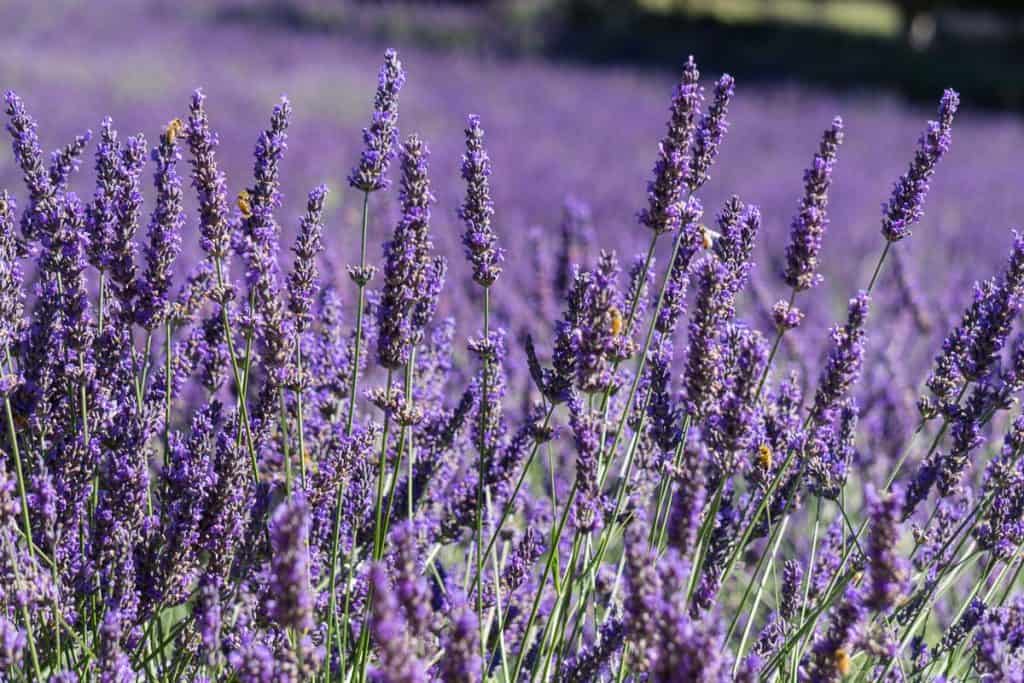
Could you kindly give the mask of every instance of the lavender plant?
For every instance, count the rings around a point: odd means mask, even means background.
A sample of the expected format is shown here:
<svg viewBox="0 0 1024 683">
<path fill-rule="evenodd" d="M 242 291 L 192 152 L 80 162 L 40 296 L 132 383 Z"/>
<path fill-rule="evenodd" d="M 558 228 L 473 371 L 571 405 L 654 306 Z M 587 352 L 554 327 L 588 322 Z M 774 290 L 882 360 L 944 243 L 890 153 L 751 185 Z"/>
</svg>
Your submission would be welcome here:
<svg viewBox="0 0 1024 683">
<path fill-rule="evenodd" d="M 927 231 L 927 188 L 950 146 L 959 97 L 949 90 L 882 211 L 876 261 L 824 339 L 795 306 L 795 297 L 823 283 L 828 201 L 845 124 L 833 118 L 806 173 L 788 246 L 764 245 L 790 294 L 764 310 L 754 259 L 764 219 L 757 205 L 733 195 L 705 226 L 703 191 L 726 139 L 735 83 L 727 74 L 717 81 L 706 108 L 695 59 L 685 63 L 635 229 L 649 242 L 624 273 L 616 250 L 599 249 L 583 208 L 568 203 L 556 250 L 536 232 L 528 237 L 539 253 L 524 254 L 491 190 L 503 167 L 489 155 L 480 116 L 468 117 L 461 168 L 433 163 L 423 136 L 398 140 L 398 97 L 407 76 L 395 52 L 386 54 L 361 155 L 347 180 L 360 208 L 359 256 L 345 283 L 326 246 L 337 232 L 322 184 L 308 192 L 291 251 L 282 249 L 282 181 L 292 110 L 282 98 L 255 143 L 252 180 L 230 180 L 220 166 L 218 133 L 201 90 L 161 131 L 151 152 L 141 134 L 122 139 L 110 118 L 102 120 L 95 153 L 96 187 L 87 201 L 70 188 L 92 138 L 81 134 L 46 161 L 29 106 L 11 91 L 4 98 L 14 157 L 26 184 L 25 198 L 0 190 L 0 380 L 4 433 L 0 449 L 0 679 L 15 681 L 428 681 L 1018 680 L 1024 667 L 1020 592 L 1024 544 L 1024 421 L 1017 408 L 1024 383 L 1024 337 L 1020 333 L 1024 240 L 1014 235 L 1006 267 L 969 293 L 923 384 L 917 419 L 881 423 L 902 401 L 883 386 L 893 363 L 868 354 L 869 339 L 893 334 L 888 306 L 910 300 L 907 275 L 898 263 L 894 300 L 882 275 L 913 230 Z M 462 222 L 469 306 L 446 307 L 448 259 L 435 244 L 447 214 Z M 397 217 L 378 268 L 369 255 L 371 197 L 388 199 L 397 158 Z M 525 296 L 536 305 L 532 324 L 514 330 L 501 301 Z M 433 182 L 448 175 L 462 179 L 466 193 L 457 208 L 438 201 Z M 531 293 L 509 288 L 502 269 L 520 259 L 534 269 Z M 186 147 L 196 211 L 190 214 L 179 166 Z M 147 158 L 152 164 L 154 203 L 142 233 Z"/>
</svg>

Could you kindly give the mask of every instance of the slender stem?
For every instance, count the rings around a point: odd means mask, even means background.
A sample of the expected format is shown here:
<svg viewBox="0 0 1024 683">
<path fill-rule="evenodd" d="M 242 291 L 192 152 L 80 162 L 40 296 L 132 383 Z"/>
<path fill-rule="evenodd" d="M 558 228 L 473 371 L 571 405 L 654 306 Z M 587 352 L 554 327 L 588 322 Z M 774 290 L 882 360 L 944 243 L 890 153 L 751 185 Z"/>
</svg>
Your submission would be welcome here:
<svg viewBox="0 0 1024 683">
<path fill-rule="evenodd" d="M 354 417 L 359 375 L 359 363 L 363 330 L 363 323 L 365 299 L 365 284 L 358 283 L 356 328 L 352 361 L 348 411 L 346 427 L 346 434 L 351 434 Z M 361 227 L 360 256 L 360 275 L 365 272 L 366 262 L 369 192 L 364 192 Z"/>
<path fill-rule="evenodd" d="M 348 480 L 339 484 L 334 502 L 335 512 L 332 532 L 329 580 L 329 605 L 327 639 L 328 651 L 335 638 L 336 620 L 336 589 L 340 541 L 341 509 L 344 494 Z M 363 331 L 364 305 L 364 284 L 358 284 L 355 338 L 350 370 L 349 401 L 345 431 L 346 437 L 351 437 L 354 427 L 355 405 L 358 386 L 359 363 Z M 360 253 L 360 271 L 366 270 L 366 252 L 369 192 L 364 192 L 362 211 Z M 347 642 L 347 624 L 342 638 L 342 650 Z M 346 595 L 346 616 L 348 611 L 348 596 Z M 329 655 L 326 659 L 329 668 Z M 341 651 L 340 656 L 345 656 Z"/>
<path fill-rule="evenodd" d="M 484 622 L 483 615 L 484 608 L 482 590 L 484 561 L 486 557 L 483 542 L 483 510 L 488 440 L 487 427 L 489 365 L 490 361 L 488 353 L 484 352 L 479 409 L 479 435 L 477 468 L 478 472 L 478 481 L 475 522 L 476 546 L 475 590 L 478 621 L 482 630 Z M 490 297 L 490 287 L 483 287 L 483 331 L 485 350 L 490 341 L 489 319 Z M 485 654 L 486 642 L 486 633 L 480 632 L 481 655 Z"/>
</svg>

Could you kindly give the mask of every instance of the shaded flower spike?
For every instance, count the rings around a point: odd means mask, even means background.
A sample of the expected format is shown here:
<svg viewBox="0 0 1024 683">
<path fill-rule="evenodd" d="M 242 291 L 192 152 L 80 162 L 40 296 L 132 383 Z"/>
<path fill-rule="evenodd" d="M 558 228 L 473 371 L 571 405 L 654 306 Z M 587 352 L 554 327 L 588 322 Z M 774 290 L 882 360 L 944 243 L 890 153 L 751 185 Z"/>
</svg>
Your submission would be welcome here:
<svg viewBox="0 0 1024 683">
<path fill-rule="evenodd" d="M 599 437 L 596 421 L 593 416 L 586 411 L 578 395 L 574 395 L 569 399 L 570 415 L 570 423 L 573 433 L 577 452 L 576 465 L 576 495 L 573 501 L 574 522 L 579 530 L 585 532 L 594 531 L 602 526 L 601 495 L 598 481 Z"/>
<path fill-rule="evenodd" d="M 786 251 L 785 282 L 796 291 L 808 290 L 821 282 L 822 277 L 817 272 L 819 255 L 822 245 L 822 238 L 828 223 L 826 212 L 832 172 L 843 137 L 843 121 L 837 115 L 829 129 L 824 132 L 819 148 L 812 161 L 811 165 L 804 173 L 804 194 L 791 224 L 791 239 Z M 796 325 L 783 324 L 784 328 Z"/>
<path fill-rule="evenodd" d="M 148 243 L 145 249 L 146 269 L 136 285 L 138 296 L 135 313 L 136 322 L 146 329 L 151 330 L 164 322 L 170 311 L 169 293 L 174 273 L 174 263 L 181 249 L 181 232 L 185 222 L 181 183 L 176 167 L 180 157 L 176 141 L 183 125 L 180 120 L 175 119 L 167 125 L 161 137 L 159 145 L 152 151 L 152 158 L 155 164 L 154 183 L 156 190 L 156 203 L 148 229 Z"/>
<path fill-rule="evenodd" d="M 211 130 L 204 104 L 205 96 L 200 89 L 193 93 L 187 125 L 189 145 L 192 155 L 192 183 L 199 196 L 200 234 L 200 245 L 214 260 L 222 260 L 228 256 L 231 243 L 231 231 L 228 219 L 229 213 L 225 177 L 217 166 L 216 151 L 219 141 L 217 134 Z"/>
<path fill-rule="evenodd" d="M 654 178 L 648 184 L 648 207 L 640 212 L 639 222 L 657 233 L 670 232 L 680 227 L 682 213 L 684 178 L 687 168 L 687 158 L 696 127 L 696 116 L 702 101 L 702 90 L 699 84 L 699 71 L 691 55 L 685 66 L 683 75 L 673 98 L 667 133 L 659 144 L 658 157 L 653 170 Z"/>
<path fill-rule="evenodd" d="M 66 188 L 71 175 L 80 167 L 82 153 L 92 138 L 92 132 L 88 130 L 51 155 L 51 163 L 49 171 L 50 181 L 55 190 L 62 190 Z"/>
<path fill-rule="evenodd" d="M 826 424 L 842 404 L 842 399 L 847 396 L 851 388 L 860 377 L 865 349 L 865 338 L 864 325 L 868 310 L 870 300 L 866 292 L 861 292 L 849 301 L 848 316 L 845 326 L 835 326 L 832 330 L 831 335 L 833 344 L 821 373 L 811 413 L 814 423 L 819 426 Z"/>
<path fill-rule="evenodd" d="M 837 683 L 849 672 L 853 646 L 857 643 L 862 627 L 865 612 L 861 597 L 855 588 L 849 586 L 837 607 L 833 610 L 828 630 L 815 641 L 807 669 L 807 680 L 816 683 Z"/>
<path fill-rule="evenodd" d="M 326 185 L 320 185 L 312 190 L 308 195 L 306 212 L 300 223 L 298 236 L 292 249 L 295 254 L 295 260 L 292 272 L 288 276 L 289 308 L 294 318 L 296 332 L 301 335 L 310 325 L 312 321 L 311 313 L 318 286 L 318 271 L 316 261 L 323 248 L 323 206 L 328 191 Z"/>
<path fill-rule="evenodd" d="M 491 172 L 491 163 L 483 144 L 484 132 L 478 116 L 470 115 L 466 131 L 466 152 L 462 158 L 462 176 L 467 185 L 466 197 L 458 212 L 459 218 L 465 223 L 466 229 L 462 237 L 467 257 L 473 266 L 473 280 L 483 287 L 490 287 L 501 274 L 504 250 L 497 246 L 497 237 L 491 224 L 494 212 L 490 194 L 489 179 Z"/>
<path fill-rule="evenodd" d="M 387 188 L 389 183 L 386 176 L 390 162 L 394 159 L 398 136 L 397 122 L 399 93 L 405 82 L 405 73 L 396 52 L 392 50 L 386 50 L 384 63 L 379 72 L 378 85 L 374 101 L 374 110 L 370 126 L 363 129 L 363 138 L 365 147 L 358 164 L 349 175 L 348 182 L 354 188 L 369 192 Z"/>
<path fill-rule="evenodd" d="M 464 604 L 457 607 L 449 630 L 444 640 L 444 655 L 439 663 L 438 679 L 443 683 L 458 683 L 479 680 L 482 672 L 482 665 L 480 653 L 478 617 L 470 606 Z"/>
<path fill-rule="evenodd" d="M 417 136 L 412 135 L 401 149 L 402 180 L 399 193 L 402 215 L 390 241 L 384 244 L 384 271 L 385 281 L 378 311 L 379 334 L 378 345 L 378 361 L 384 368 L 396 368 L 405 364 L 414 345 L 420 341 L 423 329 L 431 317 L 446 271 L 446 263 L 443 259 L 430 257 L 433 246 L 429 232 L 430 206 L 435 200 L 430 188 L 427 162 L 429 151 L 425 143 Z"/>
<path fill-rule="evenodd" d="M 274 620 L 283 627 L 303 631 L 313 628 L 313 612 L 314 600 L 310 583 L 309 548 L 308 548 L 310 521 L 308 506 L 303 498 L 295 497 L 281 504 L 275 512 L 270 522 L 271 575 L 269 612 Z"/>
<path fill-rule="evenodd" d="M 709 171 L 717 155 L 719 147 L 728 129 L 727 113 L 729 103 L 734 93 L 735 79 L 728 74 L 723 74 L 716 83 L 713 100 L 707 112 L 701 119 L 694 141 L 694 147 L 687 179 L 687 183 L 690 193 L 696 192 L 710 177 Z"/>
<path fill-rule="evenodd" d="M 24 296 L 22 288 L 23 274 L 18 258 L 18 242 L 14 229 L 15 203 L 6 190 L 0 190 L 0 350 L 9 348 L 19 340 L 24 326 Z"/>
<path fill-rule="evenodd" d="M 13 154 L 22 172 L 24 181 L 29 193 L 29 201 L 21 222 L 22 233 L 30 240 L 39 238 L 55 206 L 56 192 L 51 182 L 49 174 L 43 164 L 43 153 L 37 135 L 37 123 L 28 113 L 22 100 L 12 91 L 7 91 L 4 95 L 4 101 L 7 106 L 5 112 L 9 119 L 6 128 L 12 138 Z"/>
<path fill-rule="evenodd" d="M 947 89 L 942 96 L 939 107 L 939 120 L 929 122 L 919 141 L 917 150 L 907 172 L 896 181 L 890 200 L 883 205 L 882 233 L 889 242 L 899 241 L 911 235 L 911 229 L 923 216 L 923 206 L 929 187 L 928 183 L 939 161 L 951 145 L 951 127 L 960 102 L 958 92 Z"/>
<path fill-rule="evenodd" d="M 899 540 L 899 523 L 903 502 L 902 491 L 897 489 L 889 493 L 880 493 L 870 487 L 867 492 L 867 498 L 870 508 L 870 527 L 865 552 L 868 559 L 868 591 L 864 601 L 865 605 L 878 612 L 886 612 L 895 607 L 906 594 L 908 588 L 909 568 L 896 547 Z"/>
</svg>

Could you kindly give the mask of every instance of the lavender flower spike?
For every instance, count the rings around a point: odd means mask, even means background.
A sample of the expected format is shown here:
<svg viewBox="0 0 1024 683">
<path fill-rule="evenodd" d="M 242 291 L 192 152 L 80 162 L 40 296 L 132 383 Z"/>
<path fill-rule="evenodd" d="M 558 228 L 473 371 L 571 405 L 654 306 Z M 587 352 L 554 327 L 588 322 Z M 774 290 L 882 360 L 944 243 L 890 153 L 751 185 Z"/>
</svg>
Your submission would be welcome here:
<svg viewBox="0 0 1024 683">
<path fill-rule="evenodd" d="M 23 101 L 12 91 L 7 91 L 4 96 L 4 101 L 7 106 L 5 112 L 9 118 L 6 128 L 12 137 L 12 147 L 15 158 L 22 172 L 25 184 L 29 192 L 29 202 L 25 213 L 22 218 L 22 231 L 27 239 L 38 239 L 47 221 L 47 217 L 55 208 L 55 199 L 56 193 L 47 171 L 43 165 L 43 154 L 36 131 L 37 123 L 26 111 Z"/>
<path fill-rule="evenodd" d="M 205 96 L 200 89 L 193 93 L 187 127 L 189 143 L 192 154 L 192 183 L 199 196 L 201 247 L 215 260 L 222 260 L 227 257 L 231 244 L 225 177 L 218 167 L 216 159 L 216 149 L 219 143 L 218 135 L 211 130 L 204 105 Z"/>
<path fill-rule="evenodd" d="M 136 321 L 146 329 L 151 330 L 165 321 L 170 310 L 169 293 L 174 273 L 174 263 L 181 249 L 181 232 L 185 222 L 181 181 L 175 169 L 180 158 L 176 141 L 183 123 L 175 118 L 164 129 L 158 147 L 153 150 L 152 157 L 155 164 L 154 183 L 156 190 L 156 204 L 148 229 L 149 242 L 145 249 L 146 269 L 136 286 L 138 293 L 135 313 Z"/>
<path fill-rule="evenodd" d="M 719 147 L 728 129 L 727 115 L 729 103 L 734 93 L 735 79 L 728 74 L 723 74 L 717 82 L 714 91 L 714 99 L 707 112 L 702 118 L 694 140 L 694 149 L 687 178 L 688 189 L 692 193 L 704 185 L 710 177 L 709 171 L 717 155 Z"/>
<path fill-rule="evenodd" d="M 831 333 L 833 345 L 825 364 L 822 370 L 811 413 L 815 426 L 825 425 L 829 419 L 838 409 L 843 399 L 860 376 L 865 350 L 865 340 L 864 325 L 868 310 L 870 300 L 866 292 L 861 292 L 849 301 L 848 318 L 845 326 L 835 326 Z"/>
<path fill-rule="evenodd" d="M 836 160 L 838 149 L 843 140 L 843 120 L 837 116 L 823 135 L 819 148 L 813 159 L 811 166 L 804 172 L 804 192 L 798 211 L 791 224 L 791 240 L 786 252 L 785 282 L 796 291 L 808 290 L 821 282 L 822 277 L 817 273 L 818 257 L 822 244 L 822 237 L 828 224 L 826 210 L 833 166 Z"/>
<path fill-rule="evenodd" d="M 684 68 L 682 79 L 673 98 L 667 134 L 659 144 L 658 157 L 654 167 L 654 179 L 648 183 L 648 207 L 639 213 L 639 222 L 659 234 L 676 230 L 682 221 L 683 188 L 687 165 L 687 157 L 694 134 L 696 114 L 700 107 L 702 96 L 697 66 L 691 55 Z"/>
<path fill-rule="evenodd" d="M 462 239 L 466 254 L 473 266 L 473 280 L 483 287 L 490 287 L 501 274 L 504 250 L 497 246 L 497 237 L 491 225 L 494 209 L 490 196 L 489 177 L 491 173 L 491 163 L 483 144 L 484 132 L 478 116 L 470 115 L 466 132 L 466 152 L 462 158 L 462 176 L 467 184 L 466 197 L 457 214 L 466 226 Z"/>
<path fill-rule="evenodd" d="M 601 495 L 598 481 L 599 434 L 593 417 L 585 410 L 578 395 L 574 395 L 568 400 L 571 414 L 570 421 L 577 451 L 576 474 L 577 494 L 573 501 L 573 517 L 577 528 L 585 532 L 597 530 L 602 526 L 602 520 L 600 500 Z"/>
<path fill-rule="evenodd" d="M 943 154 L 949 149 L 951 142 L 951 127 L 960 102 L 958 92 L 947 88 L 941 99 L 939 109 L 939 120 L 929 122 L 918 143 L 918 148 L 907 172 L 896 182 L 890 200 L 883 205 L 882 233 L 889 242 L 899 241 L 911 235 L 911 228 L 923 217 L 923 206 L 929 187 L 928 182 Z"/>
<path fill-rule="evenodd" d="M 405 82 L 405 74 L 396 52 L 388 49 L 385 54 L 385 60 L 379 74 L 379 80 L 374 102 L 374 113 L 369 127 L 362 130 L 365 147 L 358 164 L 352 171 L 348 179 L 350 185 L 354 188 L 369 192 L 387 188 L 389 183 L 386 177 L 387 170 L 395 155 L 394 149 L 398 139 L 397 121 L 398 113 L 398 95 Z"/>
<path fill-rule="evenodd" d="M 868 593 L 865 599 L 865 605 L 879 612 L 886 612 L 894 607 L 907 592 L 909 571 L 904 559 L 899 556 L 896 546 L 899 540 L 899 523 L 903 501 L 901 490 L 897 489 L 887 494 L 880 494 L 870 487 L 866 497 L 869 502 L 871 522 L 866 551 L 869 563 L 868 570 Z"/>
<path fill-rule="evenodd" d="M 308 544 L 310 523 L 309 510 L 304 498 L 298 497 L 281 504 L 275 512 L 270 523 L 271 563 L 272 578 L 269 593 L 273 596 L 269 606 L 271 615 L 281 626 L 299 631 L 305 631 L 313 627 L 313 613 L 314 599 L 310 585 Z"/>
<path fill-rule="evenodd" d="M 301 219 L 298 236 L 292 249 L 296 257 L 292 272 L 288 275 L 289 308 L 295 320 L 296 333 L 300 335 L 313 323 L 311 313 L 318 288 L 318 275 L 316 259 L 323 250 L 323 206 L 328 190 L 324 184 L 312 189 L 308 196 L 306 213 Z"/>
<path fill-rule="evenodd" d="M 434 303 L 445 273 L 444 260 L 430 258 L 433 247 L 429 232 L 430 206 L 435 200 L 430 188 L 427 161 L 429 151 L 425 143 L 413 134 L 402 147 L 402 177 L 400 193 L 402 215 L 391 240 L 384 245 L 384 274 L 386 279 L 378 312 L 379 327 L 378 360 L 384 368 L 397 368 L 407 363 L 412 348 L 421 338 L 423 328 L 431 316 Z"/>
</svg>

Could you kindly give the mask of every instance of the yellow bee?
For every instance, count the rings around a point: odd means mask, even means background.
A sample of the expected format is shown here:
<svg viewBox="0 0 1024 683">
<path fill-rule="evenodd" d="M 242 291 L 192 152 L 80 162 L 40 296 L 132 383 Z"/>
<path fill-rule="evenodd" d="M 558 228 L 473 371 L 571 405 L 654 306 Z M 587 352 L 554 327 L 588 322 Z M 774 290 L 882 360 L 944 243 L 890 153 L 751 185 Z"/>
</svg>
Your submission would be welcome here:
<svg viewBox="0 0 1024 683">
<path fill-rule="evenodd" d="M 242 190 L 237 197 L 237 205 L 241 213 L 244 218 L 250 218 L 252 214 L 251 200 L 249 190 Z"/>
<path fill-rule="evenodd" d="M 622 332 L 624 325 L 624 321 L 621 313 L 618 308 L 613 307 L 609 310 L 610 328 L 610 332 L 612 336 L 618 336 Z"/>
<path fill-rule="evenodd" d="M 839 647 L 834 654 L 836 668 L 840 675 L 844 676 L 849 673 L 851 666 L 851 659 L 845 648 Z"/>
<path fill-rule="evenodd" d="M 8 209 L 8 205 L 6 199 L 2 198 L 0 198 L 0 214 L 6 213 Z"/>
<path fill-rule="evenodd" d="M 766 444 L 761 444 L 758 450 L 757 461 L 759 466 L 764 470 L 770 470 L 773 462 L 773 456 L 771 448 Z"/>
<path fill-rule="evenodd" d="M 721 234 L 709 228 L 705 225 L 700 225 L 702 240 L 702 245 L 704 249 L 711 249 L 715 240 L 722 236 Z"/>
<path fill-rule="evenodd" d="M 180 118 L 173 118 L 167 125 L 165 129 L 165 133 L 168 143 L 173 144 L 184 129 L 184 124 Z"/>
</svg>

